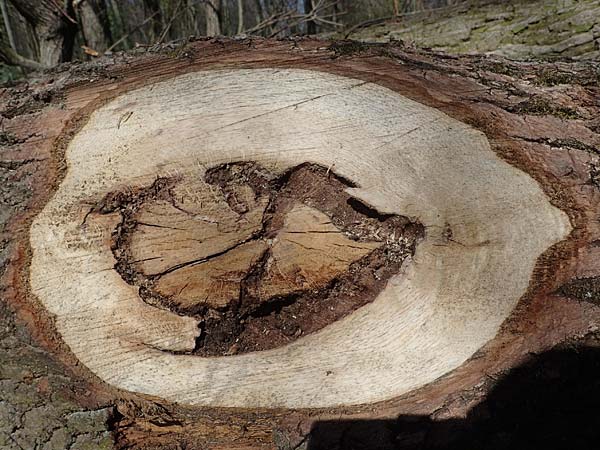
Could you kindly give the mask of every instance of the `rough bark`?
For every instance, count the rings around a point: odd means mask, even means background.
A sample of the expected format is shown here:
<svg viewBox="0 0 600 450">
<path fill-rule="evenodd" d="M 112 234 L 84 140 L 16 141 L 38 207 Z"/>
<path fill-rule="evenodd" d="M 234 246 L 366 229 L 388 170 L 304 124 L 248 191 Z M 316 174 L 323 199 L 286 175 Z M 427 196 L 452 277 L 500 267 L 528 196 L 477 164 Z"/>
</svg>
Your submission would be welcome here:
<svg viewBox="0 0 600 450">
<path fill-rule="evenodd" d="M 390 40 L 398 40 L 452 53 L 493 53 L 513 59 L 525 59 L 533 57 L 568 57 L 590 59 L 597 59 L 600 55 L 600 4 L 594 0 L 579 1 L 575 0 L 512 0 L 508 2 L 486 1 L 467 1 L 455 6 L 404 16 L 401 21 L 388 21 L 351 33 L 350 38 L 372 42 L 386 42 Z"/>
<path fill-rule="evenodd" d="M 600 267 L 598 266 L 600 228 L 598 65 L 588 63 L 516 63 L 480 56 L 453 58 L 430 52 L 415 53 L 398 45 L 330 43 L 317 40 L 265 41 L 196 41 L 155 53 L 117 56 L 85 65 L 61 68 L 27 85 L 3 89 L 0 167 L 3 235 L 0 238 L 2 277 L 2 413 L 9 425 L 0 429 L 5 448 L 66 448 L 65 442 L 118 448 L 436 448 L 440 443 L 457 443 L 458 448 L 522 444 L 524 423 L 550 448 L 555 445 L 557 431 L 542 436 L 532 417 L 544 417 L 544 427 L 578 436 L 580 447 L 597 440 L 597 417 L 589 401 L 597 394 Z M 342 127 L 348 149 L 363 145 L 362 155 L 385 179 L 385 168 L 373 156 L 381 144 L 392 148 L 381 156 L 393 168 L 397 157 L 420 142 L 427 143 L 415 155 L 433 154 L 439 146 L 437 138 L 464 137 L 445 148 L 418 183 L 406 185 L 420 196 L 422 203 L 405 204 L 400 212 L 424 224 L 413 266 L 427 266 L 427 259 L 418 248 L 427 248 L 443 260 L 444 255 L 482 255 L 471 278 L 480 285 L 471 309 L 478 309 L 490 298 L 497 298 L 498 290 L 516 295 L 507 314 L 488 318 L 503 323 L 479 349 L 459 366 L 423 386 L 381 401 L 359 401 L 356 407 L 339 401 L 323 407 L 331 393 L 311 389 L 297 391 L 301 404 L 315 409 L 269 408 L 270 376 L 263 377 L 263 397 L 251 397 L 227 405 L 219 400 L 198 406 L 175 404 L 133 387 L 130 392 L 108 383 L 92 359 L 82 364 L 81 344 L 97 331 L 90 327 L 73 342 L 68 328 L 83 317 L 76 312 L 69 320 L 59 308 L 48 313 L 48 288 L 55 282 L 34 283 L 39 277 L 41 220 L 80 171 L 100 163 L 92 153 L 97 138 L 86 144 L 85 136 L 107 129 L 103 143 L 110 152 L 110 139 L 119 138 L 126 147 L 112 154 L 105 177 L 107 183 L 121 164 L 131 164 L 126 176 L 169 155 L 185 156 L 186 147 L 201 131 L 217 133 L 197 147 L 199 156 L 210 146 L 217 156 L 237 142 L 232 134 L 242 131 L 245 155 L 257 158 L 270 148 L 251 145 L 272 134 L 273 126 L 286 137 L 277 143 L 291 154 L 317 163 L 320 150 L 335 142 L 336 128 L 327 129 L 328 140 L 310 141 L 319 134 L 287 135 L 286 129 L 331 124 L 332 116 L 350 122 L 353 130 Z M 161 123 L 160 112 L 143 117 L 148 108 L 177 103 L 169 95 L 198 106 L 195 90 L 213 107 L 231 99 L 257 72 L 237 77 L 236 70 L 260 69 L 261 86 L 254 91 L 264 101 L 230 104 L 236 120 L 219 125 L 209 113 L 202 120 L 188 120 L 199 106 L 185 107 L 139 148 L 125 136 Z M 86 247 L 91 253 L 104 244 L 110 249 L 111 234 L 106 235 L 99 226 L 115 220 L 116 205 L 142 191 L 126 189 L 123 195 L 94 199 L 81 205 L 80 223 L 88 227 Z M 370 207 L 359 210 L 381 219 L 394 212 L 383 208 L 389 199 L 354 188 L 347 192 Z M 361 171 L 353 173 L 351 167 L 364 167 L 357 157 L 324 165 L 326 173 L 357 183 Z M 356 116 L 356 98 L 369 102 L 376 97 L 378 111 L 390 102 L 400 108 L 380 117 L 377 112 Z M 475 204 L 500 214 L 492 216 L 496 235 L 468 234 L 491 217 L 469 213 Z M 261 104 L 292 88 L 291 102 L 275 108 L 275 114 L 263 114 Z M 549 417 L 545 386 L 561 387 L 551 395 L 560 402 L 559 390 L 570 393 Z M 515 266 L 503 266 L 501 273 L 486 272 L 486 264 L 500 255 Z M 230 208 L 238 208 L 244 186 L 219 188 L 230 194 Z M 446 260 L 441 273 L 474 269 Z M 432 205 L 454 211 L 439 224 Z M 137 328 L 125 340 L 142 338 L 152 329 Z M 369 134 L 369 127 L 392 127 L 393 133 Z M 195 204 L 178 195 L 176 204 L 184 211 Z M 448 336 L 470 324 L 452 320 Z M 183 172 L 165 166 L 160 172 L 168 178 Z M 321 213 L 312 212 L 302 223 L 320 222 Z M 459 305 L 449 304 L 440 311 L 449 318 Z M 68 249 L 81 244 L 75 233 L 68 237 Z M 58 208 L 51 216 L 59 223 L 73 217 L 62 216 Z M 146 159 L 127 160 L 128 155 L 147 151 Z M 473 183 L 482 190 L 469 198 L 469 185 Z M 298 87 L 315 89 L 296 99 Z M 483 162 L 490 172 L 483 178 L 477 168 Z M 160 81 L 175 89 L 162 95 Z M 330 238 L 343 247 L 347 242 L 335 234 Z M 318 86 L 325 80 L 332 85 L 323 93 Z M 520 206 L 508 199 L 530 198 Z M 66 294 L 71 289 L 68 276 L 63 279 Z M 154 341 L 158 349 L 170 345 L 167 341 Z M 413 170 L 419 171 L 420 157 L 413 160 Z M 523 279 L 526 288 L 512 292 Z M 170 379 L 162 378 L 159 385 L 168 387 Z M 139 178 L 140 188 L 153 185 Z M 575 412 L 567 401 L 579 401 Z M 438 184 L 451 194 L 434 191 Z M 228 136 L 220 149 L 218 136 Z M 210 230 L 209 216 L 201 227 Z M 413 113 L 400 114 L 408 104 Z M 80 161 L 72 159 L 91 149 Z M 62 237 L 47 235 L 49 243 Z M 416 118 L 418 126 L 405 128 Z M 100 116 L 114 121 L 96 122 Z"/>
</svg>

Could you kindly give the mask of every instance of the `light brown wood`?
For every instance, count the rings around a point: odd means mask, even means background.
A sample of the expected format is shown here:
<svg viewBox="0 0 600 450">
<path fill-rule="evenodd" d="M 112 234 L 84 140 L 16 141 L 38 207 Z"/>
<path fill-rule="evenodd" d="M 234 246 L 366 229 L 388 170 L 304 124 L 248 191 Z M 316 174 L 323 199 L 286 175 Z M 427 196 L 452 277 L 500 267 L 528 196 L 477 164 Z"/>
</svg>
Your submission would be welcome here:
<svg viewBox="0 0 600 450">
<path fill-rule="evenodd" d="M 217 308 L 227 306 L 240 296 L 240 283 L 268 248 L 272 250 L 265 266 L 265 276 L 252 294 L 255 298 L 266 299 L 306 289 L 318 289 L 337 275 L 347 269 L 350 264 L 379 246 L 381 244 L 357 242 L 345 237 L 340 230 L 333 226 L 327 216 L 311 208 L 299 205 L 286 215 L 283 228 L 273 239 L 252 241 L 235 246 L 230 250 L 208 261 L 191 264 L 160 277 L 154 288 L 157 292 L 171 298 L 172 302 L 181 307 L 188 308 L 204 304 Z M 180 235 L 177 231 L 171 233 L 163 242 L 178 242 Z M 188 248 L 182 245 L 179 254 L 188 252 Z M 198 240 L 204 240 L 204 234 L 198 233 Z M 195 260 L 194 253 L 189 254 Z"/>
<path fill-rule="evenodd" d="M 285 217 L 284 225 L 278 235 L 273 239 L 271 255 L 266 265 L 267 274 L 258 287 L 254 295 L 259 298 L 267 298 L 277 295 L 284 295 L 304 289 L 312 290 L 321 288 L 338 274 L 348 269 L 349 265 L 381 245 L 380 243 L 354 241 L 345 236 L 339 229 L 334 226 L 326 215 L 305 205 L 296 205 Z"/>
<path fill-rule="evenodd" d="M 187 309 L 198 306 L 207 305 L 216 308 L 223 308 L 239 298 L 241 281 L 247 276 L 249 270 L 260 258 L 263 253 L 268 247 L 266 243 L 261 241 L 252 241 L 241 245 L 212 260 L 198 264 L 190 265 L 170 273 L 160 278 L 155 287 L 156 292 L 168 297 L 176 305 Z"/>
<path fill-rule="evenodd" d="M 175 207 L 169 202 L 162 201 L 144 206 L 134 220 L 138 223 L 136 232 L 132 233 L 130 247 L 133 260 L 139 271 L 147 275 L 155 275 L 191 261 L 207 259 L 216 254 L 221 253 L 247 239 L 261 228 L 262 215 L 266 205 L 264 201 L 242 216 L 229 209 L 225 202 L 210 203 L 206 210 L 199 214 L 190 214 Z"/>
<path fill-rule="evenodd" d="M 67 146 L 69 173 L 32 225 L 30 235 L 32 250 L 30 285 L 44 306 L 56 316 L 57 329 L 80 360 L 101 378 L 118 387 L 191 405 L 235 407 L 331 407 L 384 401 L 412 391 L 457 368 L 494 337 L 528 288 L 536 262 L 542 253 L 568 236 L 572 229 L 568 216 L 553 204 L 533 178 L 496 156 L 487 137 L 468 125 L 388 89 L 348 77 L 298 69 L 225 69 L 190 73 L 125 93 L 98 109 Z M 246 355 L 206 358 L 168 353 L 194 348 L 199 332 L 192 319 L 154 308 L 142 302 L 116 271 L 109 271 L 113 257 L 110 247 L 89 248 L 79 215 L 87 206 L 124 185 L 138 189 L 150 186 L 162 171 L 172 170 L 184 178 L 202 175 L 202 168 L 237 161 L 257 162 L 277 174 L 311 161 L 327 168 L 335 164 L 335 173 L 361 187 L 348 188 L 353 197 L 380 211 L 417 218 L 427 230 L 413 257 L 414 262 L 391 279 L 376 300 L 324 329 L 286 346 Z M 239 231 L 222 233 L 218 227 L 238 230 L 238 214 L 232 211 L 214 223 L 199 221 L 209 239 L 172 235 L 173 229 L 188 227 L 176 215 L 167 228 L 152 226 L 132 243 L 133 258 L 152 273 L 219 252 L 239 243 L 259 227 L 260 209 L 246 227 L 242 214 Z M 137 109 L 126 122 L 120 121 L 126 107 Z M 181 252 L 179 245 L 195 242 L 200 254 L 190 251 L 191 245 Z M 156 226 L 156 210 L 141 221 Z M 115 361 L 109 365 L 97 356 L 100 346 L 104 357 Z M 60 236 L 71 235 L 68 246 Z M 94 214 L 86 222 L 95 226 Z"/>
</svg>

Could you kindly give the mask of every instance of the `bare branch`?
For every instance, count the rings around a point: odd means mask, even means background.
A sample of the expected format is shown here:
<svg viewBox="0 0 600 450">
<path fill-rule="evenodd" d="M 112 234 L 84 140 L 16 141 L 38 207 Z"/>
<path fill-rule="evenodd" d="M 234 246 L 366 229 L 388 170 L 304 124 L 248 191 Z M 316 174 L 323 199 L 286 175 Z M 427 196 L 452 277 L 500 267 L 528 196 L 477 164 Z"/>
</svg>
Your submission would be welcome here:
<svg viewBox="0 0 600 450">
<path fill-rule="evenodd" d="M 175 19 L 185 12 L 185 10 L 180 11 L 179 13 L 179 8 L 181 7 L 183 0 L 180 0 L 177 4 L 169 21 L 167 25 L 161 34 L 157 43 L 162 43 L 167 34 L 171 27 Z"/>
<path fill-rule="evenodd" d="M 10 65 L 23 67 L 32 70 L 42 70 L 48 68 L 48 67 L 38 62 L 24 57 L 15 52 L 11 47 L 4 44 L 0 42 L 0 59 L 7 64 Z"/>
<path fill-rule="evenodd" d="M 274 37 L 283 32 L 304 23 L 311 22 L 318 22 L 332 26 L 339 27 L 344 25 L 332 20 L 333 14 L 323 14 L 326 10 L 335 6 L 340 2 L 337 0 L 324 5 L 323 0 L 319 0 L 309 13 L 304 14 L 293 10 L 288 10 L 278 13 L 273 14 L 260 23 L 249 29 L 245 30 L 245 34 L 258 34 L 265 31 L 271 27 L 283 22 L 279 27 L 266 34 L 269 37 Z"/>
</svg>

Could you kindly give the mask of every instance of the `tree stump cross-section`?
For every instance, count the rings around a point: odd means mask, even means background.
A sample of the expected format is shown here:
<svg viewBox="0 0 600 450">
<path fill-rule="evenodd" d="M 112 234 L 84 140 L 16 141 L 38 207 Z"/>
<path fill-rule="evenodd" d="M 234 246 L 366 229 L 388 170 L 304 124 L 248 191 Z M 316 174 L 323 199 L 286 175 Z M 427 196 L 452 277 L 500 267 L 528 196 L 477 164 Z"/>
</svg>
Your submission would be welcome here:
<svg viewBox="0 0 600 450">
<path fill-rule="evenodd" d="M 40 347 L 58 361 L 78 389 L 84 384 L 90 395 L 77 397 L 86 408 L 113 406 L 117 445 L 159 449 L 173 441 L 216 448 L 273 448 L 283 434 L 291 449 L 301 444 L 313 422 L 330 417 L 391 417 L 420 414 L 440 419 L 459 417 L 493 388 L 493 380 L 534 353 L 595 333 L 600 315 L 594 301 L 598 276 L 599 209 L 597 79 L 587 63 L 532 65 L 482 57 L 445 58 L 434 53 L 414 52 L 398 46 L 312 41 L 207 41 L 186 44 L 174 54 L 162 52 L 120 57 L 82 69 L 63 67 L 27 86 L 5 91 L 1 162 L 16 200 L 23 185 L 31 186 L 31 194 L 9 212 L 5 234 L 10 238 L 2 283 L 7 303 Z M 542 79 L 549 69 L 571 76 L 572 84 L 547 86 Z"/>
</svg>

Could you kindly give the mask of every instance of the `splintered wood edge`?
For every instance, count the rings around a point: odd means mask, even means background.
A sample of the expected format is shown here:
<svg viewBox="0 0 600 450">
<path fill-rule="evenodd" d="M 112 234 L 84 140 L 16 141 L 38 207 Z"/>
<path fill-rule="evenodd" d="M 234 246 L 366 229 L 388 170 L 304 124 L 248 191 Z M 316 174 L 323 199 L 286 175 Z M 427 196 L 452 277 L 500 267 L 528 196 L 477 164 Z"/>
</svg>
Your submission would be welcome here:
<svg viewBox="0 0 600 450">
<path fill-rule="evenodd" d="M 497 157 L 482 132 L 381 86 L 335 75 L 296 69 L 258 69 L 193 72 L 123 94 L 95 111 L 69 144 L 65 156 L 69 168 L 57 191 L 31 225 L 30 289 L 56 318 L 56 327 L 77 358 L 100 378 L 117 387 L 186 404 L 211 406 L 315 408 L 371 403 L 391 399 L 426 384 L 456 368 L 493 337 L 527 289 L 538 257 L 572 230 L 567 216 L 552 205 L 535 180 Z M 160 175 L 177 174 L 202 176 L 207 167 L 234 161 L 256 161 L 276 173 L 307 161 L 329 167 L 358 186 L 351 194 L 383 212 L 414 217 L 426 226 L 426 236 L 413 259 L 373 302 L 320 331 L 274 350 L 226 357 L 206 358 L 171 353 L 192 349 L 198 332 L 197 321 L 146 305 L 113 268 L 115 262 L 110 249 L 110 234 L 116 223 L 115 215 L 90 215 L 83 223 L 90 206 L 117 189 L 148 186 Z"/>
</svg>

